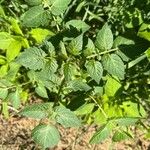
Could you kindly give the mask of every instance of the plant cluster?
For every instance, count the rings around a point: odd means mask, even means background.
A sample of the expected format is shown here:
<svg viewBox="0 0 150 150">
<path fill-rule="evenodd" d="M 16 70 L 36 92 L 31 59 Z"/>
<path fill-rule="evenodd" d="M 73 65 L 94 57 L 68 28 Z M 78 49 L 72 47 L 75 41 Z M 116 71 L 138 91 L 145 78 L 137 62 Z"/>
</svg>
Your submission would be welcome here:
<svg viewBox="0 0 150 150">
<path fill-rule="evenodd" d="M 20 115 L 37 119 L 41 119 L 39 125 L 34 128 L 32 132 L 32 136 L 35 142 L 44 148 L 56 146 L 60 139 L 60 135 L 56 126 L 60 124 L 64 127 L 79 127 L 84 124 L 96 124 L 100 127 L 90 140 L 90 144 L 99 143 L 112 135 L 113 143 L 130 138 L 134 136 L 128 127 L 132 125 L 142 126 L 146 131 L 146 136 L 149 137 L 149 126 L 142 122 L 148 118 L 150 94 L 149 82 L 150 39 L 150 25 L 148 22 L 148 9 L 149 1 L 145 0 L 145 5 L 141 5 L 135 0 L 130 1 L 114 0 L 84 0 L 80 1 L 74 0 L 28 0 L 22 1 L 14 0 L 9 2 L 1 0 L 0 4 L 0 99 L 2 112 L 5 118 L 9 118 L 9 109 L 12 108 Z M 33 93 L 43 99 L 43 103 L 38 104 L 28 105 L 28 99 Z M 20 107 L 26 104 L 27 106 L 20 110 Z"/>
</svg>

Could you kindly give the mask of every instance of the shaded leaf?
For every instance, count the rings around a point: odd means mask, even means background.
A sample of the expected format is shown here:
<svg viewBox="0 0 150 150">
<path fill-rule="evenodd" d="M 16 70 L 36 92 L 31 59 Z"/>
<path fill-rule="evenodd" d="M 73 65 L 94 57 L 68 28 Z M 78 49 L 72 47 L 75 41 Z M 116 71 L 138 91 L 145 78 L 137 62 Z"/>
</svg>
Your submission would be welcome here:
<svg viewBox="0 0 150 150">
<path fill-rule="evenodd" d="M 80 31 L 81 30 L 83 32 L 87 32 L 85 31 L 89 30 L 90 26 L 85 23 L 84 21 L 80 20 L 71 20 L 67 22 L 66 25 L 67 28 L 70 28 L 71 26 L 75 28 Z"/>
</svg>

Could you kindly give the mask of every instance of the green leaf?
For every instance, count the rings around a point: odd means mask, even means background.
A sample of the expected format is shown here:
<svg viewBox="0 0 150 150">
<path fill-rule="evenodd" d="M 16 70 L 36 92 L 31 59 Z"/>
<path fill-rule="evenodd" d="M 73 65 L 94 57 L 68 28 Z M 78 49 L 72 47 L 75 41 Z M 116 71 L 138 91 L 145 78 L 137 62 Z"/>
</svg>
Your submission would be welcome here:
<svg viewBox="0 0 150 150">
<path fill-rule="evenodd" d="M 35 88 L 35 92 L 40 96 L 44 98 L 48 98 L 47 92 L 45 87 L 41 84 L 38 84 L 38 87 Z"/>
<path fill-rule="evenodd" d="M 0 49 L 5 50 L 9 47 L 10 44 L 14 42 L 14 40 L 9 33 L 5 32 L 0 32 Z"/>
<path fill-rule="evenodd" d="M 116 48 L 122 45 L 132 45 L 136 43 L 133 41 L 133 40 L 125 38 L 126 37 L 119 36 L 114 40 L 113 45 L 113 47 Z"/>
<path fill-rule="evenodd" d="M 68 6 L 71 1 L 72 0 L 49 0 L 50 8 L 51 11 L 53 15 L 59 15 L 65 11 L 68 7 Z"/>
<path fill-rule="evenodd" d="M 17 57 L 20 52 L 22 45 L 20 41 L 15 40 L 11 43 L 10 44 L 7 48 L 6 55 L 7 59 L 9 62 L 15 59 L 16 57 L 16 55 Z"/>
<path fill-rule="evenodd" d="M 28 5 L 32 6 L 36 6 L 41 4 L 42 2 L 42 0 L 24 0 L 26 1 Z"/>
<path fill-rule="evenodd" d="M 69 53 L 76 56 L 77 55 L 79 55 L 81 50 L 82 50 L 83 42 L 83 34 L 80 35 L 72 40 L 69 44 L 68 49 L 67 49 Z"/>
<path fill-rule="evenodd" d="M 0 16 L 2 17 L 6 17 L 3 7 L 0 5 Z"/>
<path fill-rule="evenodd" d="M 21 65 L 27 68 L 35 70 L 39 70 L 43 68 L 45 64 L 45 59 L 43 58 L 47 55 L 46 54 L 42 49 L 35 48 L 37 47 L 33 47 L 28 49 L 27 49 L 23 52 L 21 54 L 17 59 L 16 62 Z"/>
<path fill-rule="evenodd" d="M 128 133 L 124 131 L 116 131 L 113 136 L 112 139 L 114 142 L 119 142 L 123 140 L 126 140 L 133 137 Z"/>
<path fill-rule="evenodd" d="M 61 58 L 62 57 L 65 59 L 69 58 L 68 57 L 66 50 L 65 44 L 61 41 L 60 42 L 59 47 L 60 45 L 60 49 L 61 53 L 60 51 Z"/>
<path fill-rule="evenodd" d="M 20 105 L 20 98 L 19 91 L 17 88 L 15 92 L 13 92 L 9 93 L 8 98 L 6 99 L 10 100 L 14 108 L 18 109 Z"/>
<path fill-rule="evenodd" d="M 146 55 L 149 61 L 150 61 L 150 48 L 148 48 L 145 52 Z"/>
<path fill-rule="evenodd" d="M 42 103 L 40 104 L 36 104 L 30 105 L 24 108 L 24 109 L 19 112 L 19 114 L 27 117 L 38 119 L 42 119 L 47 117 L 52 110 L 52 103 Z"/>
<path fill-rule="evenodd" d="M 0 69 L 0 78 L 2 78 L 7 75 L 8 69 L 9 68 L 8 63 L 6 64 L 1 66 Z"/>
<path fill-rule="evenodd" d="M 102 58 L 102 63 L 104 67 L 104 69 L 108 71 L 108 73 L 110 73 L 112 75 L 116 76 L 120 79 L 124 79 L 125 71 L 125 66 L 123 62 L 119 56 L 115 54 L 106 54 L 108 55 L 104 55 Z"/>
<path fill-rule="evenodd" d="M 62 106 L 58 106 L 58 108 L 57 106 L 55 110 L 56 114 L 56 121 L 66 128 L 69 127 L 77 127 L 81 125 L 81 122 L 80 121 L 74 113 L 68 109 Z"/>
<path fill-rule="evenodd" d="M 36 42 L 41 44 L 43 41 L 43 39 L 44 41 L 46 37 L 53 37 L 51 36 L 56 35 L 51 31 L 47 29 L 37 28 L 35 29 L 33 29 L 29 32 L 31 35 L 36 41 Z"/>
<path fill-rule="evenodd" d="M 40 4 L 39 6 L 35 6 L 31 8 L 27 11 L 21 16 L 22 24 L 27 27 L 39 27 L 40 25 L 44 26 L 45 25 L 49 22 L 49 15 Z"/>
<path fill-rule="evenodd" d="M 34 141 L 45 149 L 46 148 L 53 147 L 58 144 L 59 140 L 60 140 L 60 136 L 58 130 L 53 126 L 51 125 L 41 124 L 37 126 L 32 130 L 32 137 Z"/>
<path fill-rule="evenodd" d="M 147 24 L 143 23 L 140 28 L 138 32 L 138 36 L 147 40 L 150 41 L 150 34 L 149 27 L 150 29 L 150 24 Z"/>
<path fill-rule="evenodd" d="M 111 49 L 113 45 L 113 36 L 111 31 L 107 23 L 106 23 L 98 33 L 96 39 L 95 43 L 96 47 L 100 50 L 98 51 L 103 51 Z"/>
<path fill-rule="evenodd" d="M 116 92 L 120 89 L 121 85 L 121 83 L 116 79 L 109 76 L 108 75 L 107 81 L 105 87 L 105 94 L 109 97 L 111 97 L 115 96 Z"/>
<path fill-rule="evenodd" d="M 93 136 L 90 140 L 90 144 L 98 144 L 105 140 L 105 139 L 109 137 L 111 131 L 107 125 L 105 125 L 101 127 L 100 128 Z"/>
<path fill-rule="evenodd" d="M 64 74 L 66 81 L 68 81 L 72 80 L 77 73 L 77 66 L 76 68 L 75 64 L 71 63 L 65 63 L 63 67 Z"/>
<path fill-rule="evenodd" d="M 5 100 L 7 98 L 8 94 L 8 89 L 7 84 L 8 86 L 7 81 L 5 83 L 5 80 L 0 80 L 0 99 Z"/>
<path fill-rule="evenodd" d="M 0 65 L 2 65 L 6 64 L 6 57 L 5 57 L 1 55 L 0 56 Z"/>
<path fill-rule="evenodd" d="M 16 76 L 19 70 L 20 66 L 20 65 L 14 62 L 10 62 L 12 63 L 9 63 L 9 69 L 7 73 L 6 78 L 12 81 L 14 81 L 16 78 Z"/>
<path fill-rule="evenodd" d="M 98 85 L 102 77 L 103 73 L 103 68 L 100 62 L 93 60 L 91 60 L 89 61 L 85 64 L 85 66 L 87 69 L 87 71 L 92 79 L 94 79 L 97 83 Z"/>
<path fill-rule="evenodd" d="M 75 112 L 76 115 L 85 115 L 89 114 L 93 111 L 95 104 L 93 103 L 88 103 L 90 104 L 85 104 L 79 107 Z"/>
<path fill-rule="evenodd" d="M 86 48 L 83 52 L 84 56 L 89 56 L 93 54 L 94 52 L 95 54 L 95 46 L 93 42 L 89 37 L 88 40 L 88 45 L 87 43 Z"/>
<path fill-rule="evenodd" d="M 119 118 L 114 118 L 112 121 L 116 123 L 117 125 L 122 126 L 126 126 L 135 125 L 135 123 L 140 119 L 137 117 L 117 117 Z"/>
<path fill-rule="evenodd" d="M 124 109 L 124 113 L 129 117 L 146 117 L 146 115 L 147 115 L 145 110 L 143 106 L 137 103 L 132 102 L 130 101 L 126 101 L 125 103 L 124 101 L 121 107 Z"/>
<path fill-rule="evenodd" d="M 21 28 L 19 26 L 19 20 L 13 18 L 9 18 L 9 20 L 11 24 L 11 30 L 15 32 L 15 33 L 23 36 L 23 34 Z"/>
<path fill-rule="evenodd" d="M 68 28 L 73 27 L 80 31 L 81 30 L 83 32 L 85 32 L 90 29 L 90 26 L 85 23 L 84 21 L 80 20 L 71 20 L 67 22 L 65 26 Z"/>
<path fill-rule="evenodd" d="M 48 75 L 49 73 L 49 76 L 53 75 L 57 70 L 58 69 L 58 65 L 56 59 L 52 58 L 50 58 L 49 61 L 47 61 L 44 67 L 45 73 L 46 71 Z"/>
<path fill-rule="evenodd" d="M 74 91 L 85 91 L 86 92 L 90 90 L 92 88 L 80 79 L 76 79 L 78 80 L 74 80 L 70 82 L 69 83 L 69 87 Z"/>
<path fill-rule="evenodd" d="M 2 112 L 5 118 L 8 119 L 9 117 L 9 116 L 8 103 L 6 102 L 2 102 Z"/>
<path fill-rule="evenodd" d="M 44 42 L 46 49 L 48 52 L 50 56 L 51 57 L 55 57 L 56 51 L 55 53 L 55 48 L 52 43 L 48 41 L 44 41 Z"/>
</svg>

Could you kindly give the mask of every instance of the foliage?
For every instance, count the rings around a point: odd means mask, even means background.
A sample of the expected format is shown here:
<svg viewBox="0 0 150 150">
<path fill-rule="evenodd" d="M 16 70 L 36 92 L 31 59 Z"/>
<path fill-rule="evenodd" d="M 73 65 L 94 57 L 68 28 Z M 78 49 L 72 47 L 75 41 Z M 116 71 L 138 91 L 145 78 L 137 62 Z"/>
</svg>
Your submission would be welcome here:
<svg viewBox="0 0 150 150">
<path fill-rule="evenodd" d="M 79 127 L 84 124 L 95 124 L 100 127 L 90 140 L 90 144 L 99 143 L 111 136 L 113 142 L 117 142 L 134 137 L 129 131 L 130 126 L 143 126 L 145 131 L 146 129 L 149 135 L 149 126 L 142 122 L 148 118 L 150 93 L 149 82 L 150 38 L 149 24 L 148 15 L 150 2 L 146 0 L 144 5 L 139 4 L 137 0 L 128 1 L 114 0 L 84 0 L 80 1 L 72 0 L 26 0 L 24 1 L 14 0 L 9 2 L 5 1 L 0 1 L 0 97 L 3 114 L 5 118 L 9 118 L 9 110 L 12 106 L 17 112 L 19 111 L 18 115 L 34 118 L 40 120 L 40 124 L 33 129 L 32 136 L 35 142 L 44 148 L 53 147 L 59 142 L 60 138 L 59 132 L 56 126 L 59 124 L 66 128 L 69 127 Z M 43 100 L 44 103 L 28 105 L 28 98 L 33 92 Z"/>
</svg>

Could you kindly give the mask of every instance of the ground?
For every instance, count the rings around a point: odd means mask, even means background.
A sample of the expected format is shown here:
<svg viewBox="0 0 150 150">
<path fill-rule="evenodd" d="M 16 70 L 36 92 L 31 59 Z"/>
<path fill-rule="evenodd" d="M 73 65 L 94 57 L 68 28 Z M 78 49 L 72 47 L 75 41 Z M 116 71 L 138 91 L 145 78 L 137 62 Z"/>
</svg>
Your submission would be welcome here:
<svg viewBox="0 0 150 150">
<path fill-rule="evenodd" d="M 61 132 L 61 140 L 58 145 L 54 148 L 48 150 L 100 150 L 110 150 L 108 149 L 117 150 L 150 150 L 150 141 L 147 140 L 143 138 L 142 134 L 138 130 L 137 134 L 133 140 L 123 142 L 114 144 L 111 143 L 111 139 L 106 140 L 104 143 L 97 145 L 92 145 L 88 144 L 89 140 L 94 132 L 95 132 L 96 127 L 95 126 L 91 126 L 89 127 L 85 126 L 84 128 L 80 129 L 75 129 L 73 128 L 69 129 L 65 129 L 61 127 L 58 128 Z M 40 150 L 41 148 L 37 146 L 31 138 L 31 131 L 38 122 L 37 120 L 29 119 L 17 116 L 13 116 L 11 117 L 7 120 L 3 119 L 2 114 L 0 117 L 0 150 Z M 86 129 L 87 131 L 84 130 Z"/>
</svg>

